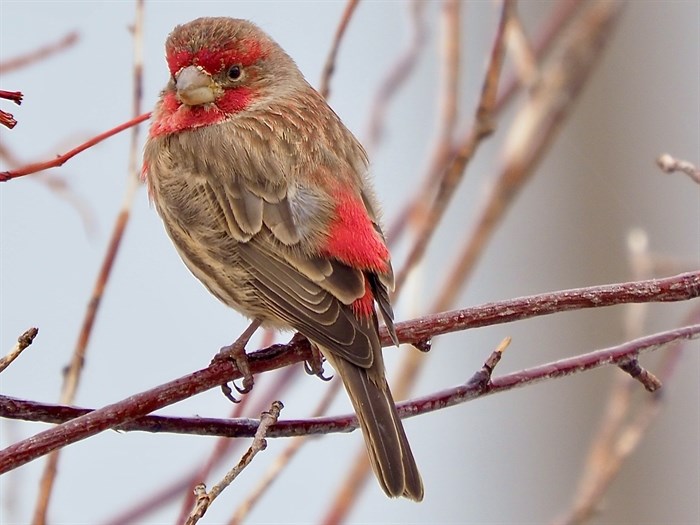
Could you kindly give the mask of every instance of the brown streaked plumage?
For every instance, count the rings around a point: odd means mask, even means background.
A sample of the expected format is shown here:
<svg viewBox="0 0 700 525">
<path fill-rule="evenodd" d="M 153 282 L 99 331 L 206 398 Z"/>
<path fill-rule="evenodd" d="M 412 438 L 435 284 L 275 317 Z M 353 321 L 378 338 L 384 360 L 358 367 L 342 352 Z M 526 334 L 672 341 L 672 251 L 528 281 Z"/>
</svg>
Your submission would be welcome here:
<svg viewBox="0 0 700 525">
<path fill-rule="evenodd" d="M 262 31 L 250 22 L 227 18 L 203 18 L 175 28 L 165 44 L 171 78 L 156 107 L 144 157 L 144 171 L 152 199 L 182 259 L 195 276 L 222 302 L 268 326 L 297 330 L 317 345 L 342 379 L 359 419 L 375 475 L 386 493 L 419 501 L 424 497 L 422 482 L 386 380 L 378 329 L 375 301 L 394 340 L 393 315 L 388 293 L 393 287 L 393 270 L 377 217 L 378 206 L 367 177 L 367 157 L 362 147 L 318 93 L 305 80 L 290 57 Z"/>
</svg>

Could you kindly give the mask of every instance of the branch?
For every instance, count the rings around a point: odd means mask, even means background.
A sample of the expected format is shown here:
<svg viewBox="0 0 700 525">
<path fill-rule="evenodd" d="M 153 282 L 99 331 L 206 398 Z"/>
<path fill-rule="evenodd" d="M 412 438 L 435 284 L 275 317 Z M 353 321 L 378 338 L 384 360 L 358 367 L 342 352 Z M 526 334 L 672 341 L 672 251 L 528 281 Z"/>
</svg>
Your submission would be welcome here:
<svg viewBox="0 0 700 525">
<path fill-rule="evenodd" d="M 72 404 L 77 392 L 81 377 L 94 322 L 123 237 L 139 182 L 139 170 L 137 166 L 139 154 L 138 145 L 138 127 L 132 127 L 132 134 L 126 195 L 113 229 L 112 235 L 92 292 L 84 318 L 80 333 L 69 364 L 64 375 L 60 398 L 61 404 Z M 142 66 L 143 0 L 138 0 L 135 9 L 135 22 L 133 27 L 134 53 L 133 81 L 134 85 L 133 98 L 133 117 L 139 118 L 142 94 Z M 34 513 L 33 525 L 42 525 L 46 523 L 49 503 L 53 491 L 58 465 L 60 450 L 54 450 L 47 459 L 40 482 L 40 488 Z"/>
<path fill-rule="evenodd" d="M 69 160 L 78 154 L 112 136 L 141 123 L 149 119 L 151 115 L 150 111 L 115 127 L 101 134 L 96 136 L 66 153 L 51 160 L 29 164 L 21 168 L 14 170 L 0 172 L 0 182 L 4 182 L 51 168 L 62 166 Z"/>
<path fill-rule="evenodd" d="M 78 41 L 78 33 L 74 31 L 69 33 L 57 42 L 46 45 L 22 56 L 14 58 L 5 62 L 0 63 L 0 74 L 6 74 L 16 69 L 19 69 L 33 63 L 44 59 L 73 45 Z"/>
<path fill-rule="evenodd" d="M 505 49 L 505 30 L 508 18 L 512 15 L 514 5 L 512 1 L 507 0 L 503 5 L 496 35 L 493 45 L 480 97 L 474 117 L 474 123 L 463 141 L 457 148 L 445 170 L 439 183 L 439 187 L 426 218 L 421 225 L 415 241 L 401 270 L 397 273 L 395 281 L 395 293 L 399 292 L 410 272 L 422 258 L 430 240 L 445 212 L 457 187 L 461 181 L 468 164 L 480 143 L 493 132 L 494 126 L 493 122 L 494 110 Z"/>
<path fill-rule="evenodd" d="M 424 46 L 427 36 L 427 26 L 423 15 L 426 4 L 423 0 L 412 0 L 410 5 L 411 23 L 411 37 L 407 48 L 403 51 L 389 71 L 378 89 L 371 105 L 368 138 L 365 142 L 365 146 L 369 152 L 375 150 L 383 135 L 385 117 L 391 98 L 396 94 L 413 72 L 418 62 L 419 55 Z"/>
<path fill-rule="evenodd" d="M 195 525 L 204 514 L 211 504 L 238 476 L 252 461 L 256 454 L 266 449 L 267 444 L 265 439 L 268 433 L 269 428 L 277 422 L 283 405 L 280 401 L 274 401 L 268 412 L 263 412 L 262 414 L 255 433 L 253 442 L 238 464 L 229 471 L 220 482 L 215 485 L 209 493 L 206 492 L 206 488 L 204 484 L 200 484 L 195 488 L 196 500 L 195 506 L 185 522 L 185 525 Z"/>
<path fill-rule="evenodd" d="M 499 324 L 559 312 L 629 303 L 682 301 L 700 296 L 700 271 L 668 278 L 592 287 L 538 295 L 428 316 L 395 325 L 401 343 L 418 344 L 430 340 L 435 336 L 476 327 Z M 86 414 L 10 446 L 0 452 L 0 475 L 44 455 L 56 449 L 89 437 L 107 429 L 123 425 L 135 419 L 242 376 L 229 361 L 216 361 L 208 367 L 124 400 Z M 308 341 L 295 337 L 290 344 L 274 345 L 249 355 L 251 371 L 255 374 L 308 360 L 312 357 Z M 382 330 L 382 344 L 386 346 L 393 344 L 386 331 Z M 0 416 L 7 417 L 6 412 L 2 409 Z"/>
<path fill-rule="evenodd" d="M 357 6 L 360 0 L 348 0 L 340 22 L 337 28 L 331 48 L 323 69 L 319 90 L 322 97 L 328 100 L 330 93 L 330 80 L 335 69 L 335 64 L 341 41 Z"/>
<path fill-rule="evenodd" d="M 694 165 L 687 161 L 676 159 L 668 154 L 662 154 L 657 160 L 657 165 L 666 173 L 673 173 L 679 171 L 689 176 L 694 181 L 700 185 L 700 169 L 696 168 Z"/>
<path fill-rule="evenodd" d="M 553 379 L 567 376 L 608 365 L 618 365 L 643 353 L 657 351 L 671 344 L 700 338 L 700 324 L 695 324 L 635 339 L 619 345 L 544 364 L 491 379 L 490 371 L 500 359 L 503 345 L 491 355 L 484 366 L 465 383 L 430 395 L 399 403 L 397 407 L 401 418 L 413 417 L 460 404 L 481 397 Z M 114 429 L 124 431 L 169 432 L 181 434 L 209 435 L 231 438 L 254 438 L 259 421 L 248 419 L 182 418 L 160 416 L 145 416 L 120 425 L 113 425 Z M 354 413 L 339 416 L 280 421 L 269 429 L 268 437 L 295 437 L 350 432 L 359 427 Z M 85 414 L 60 425 L 70 425 L 82 420 L 92 425 L 95 419 L 89 417 L 108 408 L 92 411 L 70 407 L 56 407 L 31 403 L 36 408 L 52 415 L 43 422 L 54 422 L 80 414 Z M 0 409 L 4 417 L 9 417 L 5 409 L 14 405 L 20 409 L 30 403 L 0 395 Z M 0 474 L 16 467 L 15 458 L 4 458 L 4 450 L 0 459 Z M 134 397 L 144 397 L 142 393 Z M 43 432 L 32 439 L 38 438 Z"/>
<path fill-rule="evenodd" d="M 38 334 L 38 328 L 32 327 L 24 332 L 18 339 L 17 342 L 11 351 L 4 357 L 0 359 L 0 372 L 4 371 L 25 349 L 31 345 Z"/>
<path fill-rule="evenodd" d="M 527 102 L 515 117 L 504 146 L 502 156 L 504 163 L 478 215 L 473 228 L 467 235 L 467 239 L 434 304 L 433 311 L 445 310 L 453 303 L 483 253 L 487 244 L 519 193 L 534 173 L 539 162 L 558 135 L 562 125 L 573 109 L 574 105 L 616 27 L 616 23 L 625 4 L 608 0 L 599 0 L 590 5 L 580 18 L 564 33 L 553 57 L 540 73 L 539 80 Z"/>
</svg>

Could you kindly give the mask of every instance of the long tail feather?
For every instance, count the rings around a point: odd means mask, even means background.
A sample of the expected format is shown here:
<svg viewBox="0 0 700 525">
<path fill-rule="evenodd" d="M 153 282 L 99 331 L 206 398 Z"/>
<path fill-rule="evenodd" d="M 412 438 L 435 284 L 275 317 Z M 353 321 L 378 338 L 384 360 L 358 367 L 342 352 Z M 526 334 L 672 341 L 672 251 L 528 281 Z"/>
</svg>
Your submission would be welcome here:
<svg viewBox="0 0 700 525">
<path fill-rule="evenodd" d="M 374 366 L 368 369 L 359 367 L 341 358 L 334 357 L 331 351 L 321 350 L 342 379 L 355 410 L 362 430 L 372 467 L 380 484 L 387 495 L 391 497 L 403 496 L 416 501 L 422 501 L 424 493 L 423 484 L 389 388 L 383 373 L 378 374 Z"/>
</svg>

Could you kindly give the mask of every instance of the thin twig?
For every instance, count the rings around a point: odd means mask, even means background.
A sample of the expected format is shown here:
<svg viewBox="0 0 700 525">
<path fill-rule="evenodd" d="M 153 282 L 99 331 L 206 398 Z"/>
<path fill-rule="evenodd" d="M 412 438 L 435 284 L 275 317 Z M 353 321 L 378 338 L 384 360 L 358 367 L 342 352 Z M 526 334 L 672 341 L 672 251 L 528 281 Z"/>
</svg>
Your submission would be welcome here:
<svg viewBox="0 0 700 525">
<path fill-rule="evenodd" d="M 453 304 L 501 221 L 521 190 L 529 180 L 535 169 L 573 109 L 574 104 L 614 30 L 624 3 L 608 0 L 600 0 L 593 3 L 567 31 L 560 41 L 554 56 L 543 70 L 529 100 L 516 116 L 505 143 L 503 154 L 504 164 L 476 220 L 472 231 L 468 233 L 465 244 L 434 303 L 431 311 L 440 311 Z"/>
<path fill-rule="evenodd" d="M 269 411 L 262 413 L 252 444 L 236 466 L 235 466 L 207 493 L 203 484 L 197 486 L 195 490 L 197 497 L 195 505 L 193 509 L 184 525 L 195 525 L 204 514 L 213 502 L 238 476 L 252 461 L 256 454 L 266 449 L 267 443 L 265 439 L 269 428 L 276 423 L 283 408 L 283 404 L 279 401 L 274 401 L 271 406 Z"/>
<path fill-rule="evenodd" d="M 689 176 L 694 181 L 700 185 L 700 169 L 696 168 L 694 165 L 687 161 L 676 159 L 668 154 L 662 154 L 657 160 L 657 165 L 666 173 L 673 173 L 679 171 Z"/>
<path fill-rule="evenodd" d="M 459 105 L 458 101 L 461 51 L 460 38 L 461 14 L 461 2 L 457 0 L 447 0 L 443 6 L 443 32 L 442 45 L 440 49 L 441 75 L 440 113 L 438 127 L 438 137 L 430 156 L 429 166 L 420 189 L 402 209 L 387 230 L 386 238 L 389 245 L 393 245 L 404 232 L 408 225 L 420 225 L 429 212 L 429 203 L 433 198 L 440 175 L 444 173 L 454 158 L 454 132 L 459 114 Z M 424 1 L 418 3 L 424 6 Z M 376 105 L 377 109 L 384 107 Z M 410 64 L 415 63 L 412 58 Z"/>
<path fill-rule="evenodd" d="M 307 441 L 307 437 L 298 437 L 289 444 L 276 459 L 270 467 L 258 481 L 256 486 L 237 508 L 228 525 L 236 525 L 242 523 L 253 508 L 270 488 L 281 472 L 286 467 L 296 454 Z M 336 377 L 331 383 L 325 394 L 314 411 L 312 412 L 311 417 L 320 417 L 326 413 L 339 390 L 342 382 Z"/>
<path fill-rule="evenodd" d="M 73 157 L 108 138 L 145 121 L 150 118 L 152 113 L 148 112 L 119 125 L 105 132 L 94 137 L 73 149 L 51 160 L 33 163 L 27 165 L 21 168 L 14 170 L 0 172 L 0 182 L 4 182 L 48 169 L 61 166 Z"/>
<path fill-rule="evenodd" d="M 568 21 L 584 2 L 583 0 L 562 0 L 554 4 L 553 12 L 544 23 L 535 40 L 534 51 L 538 61 L 548 54 L 552 45 L 566 26 Z M 439 175 L 445 171 L 447 162 L 441 163 L 434 161 L 429 168 L 420 189 L 407 205 L 400 211 L 386 231 L 386 238 L 391 246 L 402 233 L 410 217 L 423 214 L 425 195 L 433 194 L 431 190 Z M 498 96 L 494 109 L 494 116 L 499 115 L 522 87 L 517 78 L 512 75 L 505 83 L 505 87 Z M 433 153 L 433 159 L 439 159 L 439 155 Z"/>
<path fill-rule="evenodd" d="M 552 10 L 546 21 L 542 25 L 533 41 L 532 48 L 535 55 L 535 59 L 538 63 L 549 54 L 554 43 L 568 25 L 570 21 L 574 20 L 577 12 L 581 7 L 587 3 L 586 0 L 561 0 L 552 3 Z M 516 93 L 523 87 L 517 75 L 510 75 L 503 84 L 504 87 L 497 101 L 495 111 L 496 113 L 500 113 L 513 98 Z"/>
<path fill-rule="evenodd" d="M 7 61 L 0 63 L 0 74 L 3 75 L 10 73 L 11 71 L 25 67 L 37 61 L 42 60 L 75 44 L 78 39 L 78 33 L 74 31 L 66 35 L 61 39 L 54 43 L 46 45 L 34 51 Z"/>
<path fill-rule="evenodd" d="M 503 355 L 503 353 L 511 343 L 511 337 L 506 337 L 497 347 L 487 359 L 481 369 L 478 371 L 466 382 L 467 386 L 483 389 L 487 388 L 491 380 L 494 369 L 500 361 Z"/>
<path fill-rule="evenodd" d="M 273 387 L 263 390 L 256 389 L 247 395 L 242 396 L 234 405 L 229 418 L 237 418 L 242 416 L 244 408 L 256 400 L 251 409 L 251 413 L 260 413 L 269 406 L 273 399 L 281 399 L 292 383 L 292 379 L 298 377 L 298 369 L 291 367 L 281 370 L 274 377 Z M 187 484 L 185 497 L 183 498 L 180 513 L 175 523 L 184 523 L 192 508 L 194 503 L 190 488 L 200 480 L 207 479 L 213 470 L 225 460 L 230 452 L 234 451 L 238 443 L 230 439 L 222 438 L 216 441 L 211 453 L 202 467 L 195 470 L 190 476 L 190 480 Z M 270 346 L 274 341 L 275 333 L 270 329 L 265 329 L 260 340 L 260 346 Z M 134 516 L 127 521 L 134 522 Z"/>
<path fill-rule="evenodd" d="M 468 164 L 482 140 L 491 134 L 493 130 L 493 110 L 496 100 L 501 69 L 503 63 L 505 46 L 504 41 L 506 23 L 513 8 L 513 2 L 506 0 L 503 7 L 487 70 L 473 124 L 465 139 L 460 145 L 441 179 L 436 196 L 402 268 L 397 274 L 395 287 L 396 293 L 400 291 L 408 275 L 415 265 L 422 259 L 430 240 L 445 212 L 458 185 L 462 178 Z"/>
<path fill-rule="evenodd" d="M 600 423 L 591 443 L 570 509 L 553 522 L 559 525 L 585 523 L 598 511 L 602 499 L 628 457 L 635 449 L 660 411 L 663 395 L 644 396 L 640 403 L 633 403 L 633 394 L 636 383 L 627 376 L 619 374 L 615 379 Z M 628 236 L 629 261 L 633 276 L 638 279 L 647 278 L 654 274 L 657 265 L 649 249 L 648 239 L 644 231 L 635 228 Z M 625 327 L 626 338 L 638 337 L 642 333 L 647 316 L 648 304 L 631 304 L 626 306 Z M 652 385 L 652 389 L 662 382 L 666 383 L 670 380 L 681 353 L 682 345 L 676 345 L 663 354 L 661 362 L 657 367 L 660 371 L 659 377 Z M 688 324 L 700 322 L 700 307 L 688 317 Z"/>
<path fill-rule="evenodd" d="M 324 66 L 319 88 L 319 92 L 324 98 L 328 99 L 330 95 L 330 81 L 335 69 L 336 60 L 342 39 L 356 8 L 360 0 L 348 0 L 346 6 L 335 34 L 333 42 Z"/>
<path fill-rule="evenodd" d="M 368 128 L 368 137 L 365 142 L 365 146 L 370 155 L 377 147 L 383 135 L 385 118 L 390 101 L 398 92 L 413 72 L 418 62 L 418 57 L 424 46 L 427 35 L 427 26 L 423 15 L 426 2 L 419 0 L 412 0 L 409 6 L 411 17 L 411 37 L 407 48 L 397 59 L 395 63 L 389 70 L 377 91 L 371 106 L 370 112 L 371 118 Z"/>
<path fill-rule="evenodd" d="M 523 26 L 519 16 L 515 15 L 510 17 L 506 31 L 507 44 L 509 53 L 513 59 L 521 85 L 527 88 L 531 88 L 536 82 L 539 73 L 536 54 L 527 37 Z"/>
<path fill-rule="evenodd" d="M 0 90 L 0 98 L 12 101 L 13 102 L 18 105 L 21 105 L 23 98 L 22 92 L 16 91 L 12 91 Z"/>
<path fill-rule="evenodd" d="M 38 328 L 32 327 L 24 332 L 18 339 L 15 345 L 7 355 L 0 359 L 0 372 L 4 371 L 25 349 L 31 345 L 38 334 Z"/>
<path fill-rule="evenodd" d="M 12 130 L 16 125 L 17 121 L 12 114 L 3 110 L 0 110 L 0 124 Z M 21 104 L 23 96 L 22 92 L 16 91 L 10 91 L 0 90 L 0 98 L 9 100 L 19 105 Z"/>
<path fill-rule="evenodd" d="M 123 237 L 139 182 L 139 171 L 137 167 L 139 126 L 132 128 L 132 134 L 126 195 L 116 221 L 107 251 L 95 283 L 72 358 L 65 372 L 60 399 L 62 405 L 72 404 L 77 392 L 93 325 Z M 137 0 L 136 5 L 133 31 L 134 51 L 134 59 L 133 80 L 134 84 L 133 99 L 133 115 L 138 116 L 141 111 L 142 84 L 143 8 L 143 0 Z M 33 525 L 44 525 L 47 521 L 48 508 L 55 481 L 60 450 L 55 450 L 49 455 L 41 478 L 37 500 L 32 521 Z"/>
<path fill-rule="evenodd" d="M 204 466 L 200 467 L 200 461 L 193 469 L 163 486 L 159 486 L 156 492 L 147 496 L 141 501 L 134 504 L 131 508 L 123 509 L 121 513 L 108 520 L 104 525 L 128 525 L 138 522 L 143 522 L 146 516 L 186 492 L 181 511 L 176 523 L 183 523 L 193 505 L 194 500 L 191 489 L 199 480 L 207 478 L 215 467 L 221 464 L 233 453 L 242 442 L 221 434 L 211 433 L 220 437 L 217 441 L 209 458 L 204 462 Z M 251 395 L 244 396 L 241 402 L 234 406 L 231 417 L 236 418 L 241 417 L 243 407 L 252 402 L 250 409 L 251 413 L 260 413 L 268 407 L 273 399 L 281 397 L 292 384 L 294 379 L 300 376 L 298 367 L 287 367 L 271 378 L 273 382 L 272 387 L 265 390 L 255 389 L 255 398 Z"/>
</svg>

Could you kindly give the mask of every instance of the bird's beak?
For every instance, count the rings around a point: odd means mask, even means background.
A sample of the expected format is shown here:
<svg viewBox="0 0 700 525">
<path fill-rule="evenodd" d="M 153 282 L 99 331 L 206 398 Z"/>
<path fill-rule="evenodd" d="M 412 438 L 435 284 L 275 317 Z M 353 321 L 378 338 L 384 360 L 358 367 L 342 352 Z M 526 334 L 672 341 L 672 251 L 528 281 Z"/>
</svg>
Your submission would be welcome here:
<svg viewBox="0 0 700 525">
<path fill-rule="evenodd" d="M 175 84 L 178 98 L 182 103 L 191 106 L 195 106 L 204 104 L 214 102 L 216 98 L 217 87 L 210 75 L 195 66 L 188 66 L 180 71 L 177 75 Z"/>
</svg>

